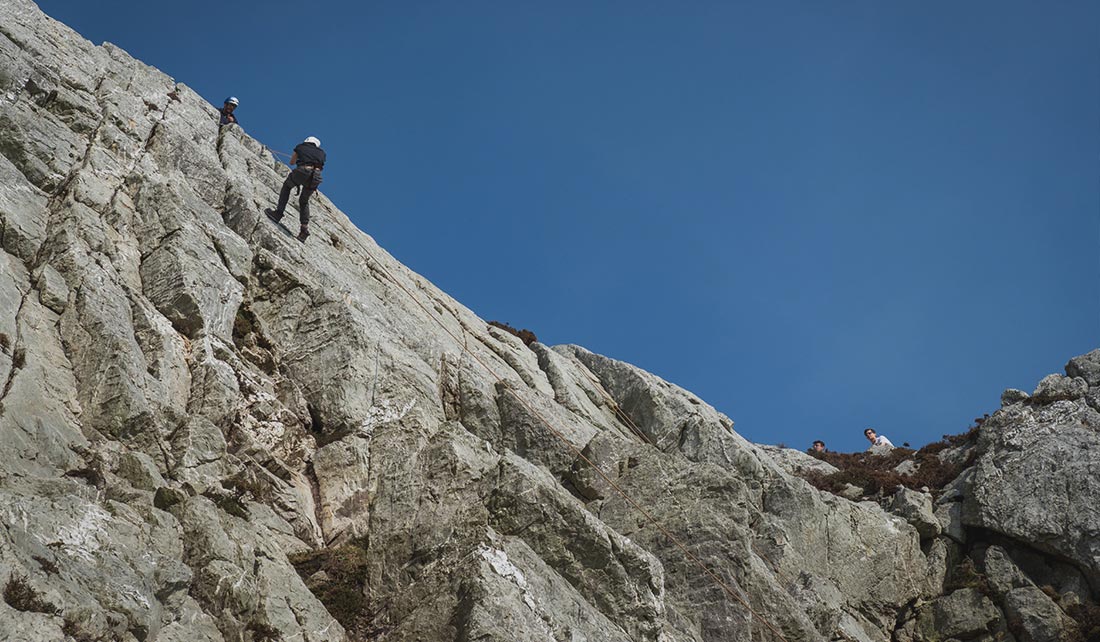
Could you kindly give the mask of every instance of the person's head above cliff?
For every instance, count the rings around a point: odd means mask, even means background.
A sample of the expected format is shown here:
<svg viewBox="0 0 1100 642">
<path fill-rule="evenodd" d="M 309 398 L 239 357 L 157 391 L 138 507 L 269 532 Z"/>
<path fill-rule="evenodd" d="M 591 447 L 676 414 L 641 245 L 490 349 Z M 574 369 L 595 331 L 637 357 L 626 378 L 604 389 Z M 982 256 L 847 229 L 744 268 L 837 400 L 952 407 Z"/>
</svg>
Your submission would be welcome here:
<svg viewBox="0 0 1100 642">
<path fill-rule="evenodd" d="M 822 453 L 826 451 L 825 443 L 821 440 L 816 440 L 812 442 L 812 448 L 811 446 L 812 451 Z"/>
<path fill-rule="evenodd" d="M 894 446 L 888 438 L 882 435 L 877 434 L 874 428 L 869 427 L 864 430 L 864 434 L 871 444 L 871 448 L 878 446 L 886 446 L 893 448 Z"/>
<path fill-rule="evenodd" d="M 230 96 L 225 99 L 223 107 L 219 111 L 220 115 L 219 126 L 223 126 L 232 123 L 239 124 L 234 112 L 240 101 L 236 97 Z"/>
</svg>

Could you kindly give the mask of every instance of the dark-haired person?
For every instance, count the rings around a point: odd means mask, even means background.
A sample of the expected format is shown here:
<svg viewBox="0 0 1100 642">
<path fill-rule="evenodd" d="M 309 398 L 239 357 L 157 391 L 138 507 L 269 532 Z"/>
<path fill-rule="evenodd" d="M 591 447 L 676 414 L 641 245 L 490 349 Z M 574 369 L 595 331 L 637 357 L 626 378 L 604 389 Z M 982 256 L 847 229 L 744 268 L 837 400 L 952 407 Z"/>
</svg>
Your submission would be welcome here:
<svg viewBox="0 0 1100 642">
<path fill-rule="evenodd" d="M 231 124 L 239 124 L 238 120 L 234 113 L 236 108 L 239 104 L 239 100 L 235 97 L 231 96 L 226 98 L 223 106 L 219 111 L 220 115 L 219 122 L 219 127 Z"/>
<path fill-rule="evenodd" d="M 284 181 L 276 209 L 265 209 L 265 214 L 277 223 L 281 220 L 288 202 L 291 189 L 296 186 L 301 188 L 299 199 L 300 229 L 298 240 L 304 242 L 309 235 L 308 225 L 309 221 L 309 198 L 317 189 L 322 180 L 321 173 L 326 160 L 326 154 L 320 146 L 320 140 L 311 135 L 295 148 L 289 162 L 296 166 Z"/>
<path fill-rule="evenodd" d="M 877 435 L 875 430 L 872 428 L 867 428 L 864 432 L 865 437 L 870 441 L 871 445 L 869 450 L 877 446 L 885 446 L 891 448 L 895 447 L 889 439 L 883 435 Z"/>
<path fill-rule="evenodd" d="M 812 442 L 812 448 L 811 448 L 813 452 L 822 453 L 826 452 L 825 443 L 821 440 L 816 440 Z"/>
</svg>

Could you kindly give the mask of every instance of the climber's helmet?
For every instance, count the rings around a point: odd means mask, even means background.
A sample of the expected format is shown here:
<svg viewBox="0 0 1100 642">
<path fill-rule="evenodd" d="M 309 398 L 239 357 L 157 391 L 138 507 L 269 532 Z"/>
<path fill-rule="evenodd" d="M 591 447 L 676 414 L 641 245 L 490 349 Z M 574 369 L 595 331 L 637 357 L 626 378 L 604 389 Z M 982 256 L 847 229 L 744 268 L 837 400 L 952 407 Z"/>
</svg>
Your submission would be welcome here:
<svg viewBox="0 0 1100 642">
<path fill-rule="evenodd" d="M 304 143 L 312 144 L 320 148 L 320 141 L 317 137 L 310 136 L 304 139 Z"/>
</svg>

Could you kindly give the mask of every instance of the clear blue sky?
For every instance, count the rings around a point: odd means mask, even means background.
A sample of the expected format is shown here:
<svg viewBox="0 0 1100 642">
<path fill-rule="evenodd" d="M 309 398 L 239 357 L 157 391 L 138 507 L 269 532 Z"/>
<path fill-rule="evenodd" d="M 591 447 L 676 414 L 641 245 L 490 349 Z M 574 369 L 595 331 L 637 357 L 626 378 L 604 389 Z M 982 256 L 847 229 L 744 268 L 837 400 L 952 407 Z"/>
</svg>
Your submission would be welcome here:
<svg viewBox="0 0 1100 642">
<path fill-rule="evenodd" d="M 573 343 L 636 364 L 695 392 L 737 421 L 737 430 L 753 441 L 803 447 L 818 436 L 836 450 L 862 449 L 864 426 L 916 446 L 965 429 L 973 417 L 995 410 L 1006 386 L 1031 390 L 1039 379 L 1100 344 L 1100 2 L 342 2 L 149 2 L 42 0 L 43 9 L 95 42 L 111 41 L 217 103 L 234 93 L 244 128 L 274 149 L 289 150 L 306 135 L 318 135 L 329 156 L 324 192 L 381 245 L 484 317 L 532 329 L 544 343 Z"/>
</svg>

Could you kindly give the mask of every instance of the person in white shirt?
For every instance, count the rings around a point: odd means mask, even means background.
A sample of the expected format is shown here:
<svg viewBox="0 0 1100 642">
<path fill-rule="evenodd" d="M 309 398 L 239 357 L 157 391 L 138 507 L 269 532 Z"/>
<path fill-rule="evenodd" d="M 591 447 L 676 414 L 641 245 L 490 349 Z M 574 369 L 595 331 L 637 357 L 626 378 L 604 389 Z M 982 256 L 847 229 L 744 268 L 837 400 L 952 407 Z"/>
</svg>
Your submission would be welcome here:
<svg viewBox="0 0 1100 642">
<path fill-rule="evenodd" d="M 887 437 L 876 434 L 876 431 L 872 428 L 867 428 L 864 432 L 865 435 L 871 443 L 871 447 L 878 446 L 886 446 L 894 449 L 894 446 Z"/>
</svg>

